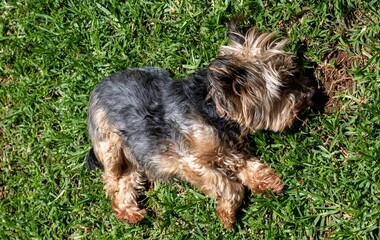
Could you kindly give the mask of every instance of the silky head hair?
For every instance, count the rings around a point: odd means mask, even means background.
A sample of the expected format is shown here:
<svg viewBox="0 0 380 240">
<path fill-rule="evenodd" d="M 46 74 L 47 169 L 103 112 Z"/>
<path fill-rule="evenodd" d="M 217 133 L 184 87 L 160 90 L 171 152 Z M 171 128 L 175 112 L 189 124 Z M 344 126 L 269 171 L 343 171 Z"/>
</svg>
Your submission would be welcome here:
<svg viewBox="0 0 380 240">
<path fill-rule="evenodd" d="M 209 97 L 215 102 L 217 110 L 219 114 L 235 121 L 248 130 L 253 131 L 263 129 L 268 129 L 276 131 L 281 131 L 290 126 L 300 109 L 302 104 L 307 96 L 303 96 L 305 86 L 298 77 L 298 74 L 294 55 L 284 50 L 285 45 L 289 41 L 286 39 L 277 39 L 275 33 L 264 33 L 260 34 L 255 28 L 250 29 L 244 36 L 236 29 L 236 24 L 232 21 L 229 26 L 229 31 L 230 41 L 228 45 L 221 47 L 219 56 L 209 65 L 209 74 L 210 86 Z"/>
</svg>

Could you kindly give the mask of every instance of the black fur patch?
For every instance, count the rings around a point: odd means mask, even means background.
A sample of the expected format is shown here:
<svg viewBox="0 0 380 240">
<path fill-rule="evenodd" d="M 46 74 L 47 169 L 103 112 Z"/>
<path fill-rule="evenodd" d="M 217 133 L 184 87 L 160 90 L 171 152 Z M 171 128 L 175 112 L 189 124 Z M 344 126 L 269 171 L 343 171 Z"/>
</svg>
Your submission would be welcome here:
<svg viewBox="0 0 380 240">
<path fill-rule="evenodd" d="M 91 148 L 91 149 L 86 156 L 86 163 L 87 169 L 89 169 L 91 171 L 96 169 L 97 168 L 101 168 L 99 169 L 103 170 L 103 166 L 101 162 L 96 158 L 93 148 Z"/>
</svg>

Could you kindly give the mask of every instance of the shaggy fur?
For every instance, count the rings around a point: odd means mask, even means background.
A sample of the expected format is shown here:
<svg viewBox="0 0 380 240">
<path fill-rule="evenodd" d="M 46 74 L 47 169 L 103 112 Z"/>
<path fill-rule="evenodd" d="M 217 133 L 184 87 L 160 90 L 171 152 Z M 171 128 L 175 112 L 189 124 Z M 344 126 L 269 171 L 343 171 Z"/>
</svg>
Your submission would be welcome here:
<svg viewBox="0 0 380 240">
<path fill-rule="evenodd" d="M 269 190 L 279 194 L 283 187 L 280 179 L 269 166 L 251 155 L 245 148 L 244 139 L 248 133 L 263 129 L 282 131 L 291 125 L 299 112 L 308 105 L 313 89 L 297 77 L 297 70 L 293 55 L 283 50 L 287 40 L 274 40 L 274 33 L 259 33 L 253 28 L 245 35 L 240 33 L 233 21 L 229 26 L 230 44 L 221 48 L 219 56 L 206 68 L 200 70 L 187 79 L 175 80 L 170 77 L 168 72 L 162 69 L 152 67 L 127 69 L 104 79 L 95 89 L 91 96 L 88 112 L 88 129 L 93 145 L 87 159 L 88 166 L 102 166 L 106 193 L 112 200 L 112 206 L 118 218 L 130 223 L 136 223 L 144 218 L 145 211 L 141 209 L 137 201 L 138 194 L 147 179 L 162 179 L 169 180 L 174 177 L 191 183 L 204 193 L 218 199 L 217 212 L 225 228 L 230 228 L 235 220 L 235 214 L 243 198 L 245 185 L 258 194 Z"/>
</svg>

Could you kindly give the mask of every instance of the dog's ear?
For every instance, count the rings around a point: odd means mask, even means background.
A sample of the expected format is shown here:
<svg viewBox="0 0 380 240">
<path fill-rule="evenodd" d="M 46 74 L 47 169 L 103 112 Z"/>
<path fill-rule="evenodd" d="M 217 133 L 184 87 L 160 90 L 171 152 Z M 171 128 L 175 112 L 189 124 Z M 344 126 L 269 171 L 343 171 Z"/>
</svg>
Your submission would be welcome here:
<svg viewBox="0 0 380 240">
<path fill-rule="evenodd" d="M 210 85 L 209 92 L 209 96 L 214 102 L 216 106 L 218 113 L 222 116 L 229 115 L 227 116 L 232 116 L 239 112 L 239 110 L 241 107 L 241 98 L 244 97 L 247 83 L 246 82 L 248 78 L 249 74 L 248 70 L 245 65 L 239 61 L 239 59 L 232 55 L 222 55 L 215 59 L 209 66 L 208 77 Z"/>
<path fill-rule="evenodd" d="M 240 95 L 240 89 L 244 83 L 247 79 L 248 73 L 246 68 L 244 64 L 240 62 L 238 58 L 237 58 L 232 55 L 222 55 L 215 59 L 209 66 L 208 77 L 212 86 L 212 88 L 217 89 L 221 92 L 228 94 L 233 94 Z"/>
<path fill-rule="evenodd" d="M 236 44 L 243 45 L 245 41 L 245 38 L 238 28 L 237 25 L 238 23 L 243 21 L 244 19 L 245 18 L 241 15 L 237 15 L 233 17 L 232 17 L 229 23 L 228 24 L 228 33 L 230 40 L 230 41 L 229 45 L 233 46 Z"/>
</svg>

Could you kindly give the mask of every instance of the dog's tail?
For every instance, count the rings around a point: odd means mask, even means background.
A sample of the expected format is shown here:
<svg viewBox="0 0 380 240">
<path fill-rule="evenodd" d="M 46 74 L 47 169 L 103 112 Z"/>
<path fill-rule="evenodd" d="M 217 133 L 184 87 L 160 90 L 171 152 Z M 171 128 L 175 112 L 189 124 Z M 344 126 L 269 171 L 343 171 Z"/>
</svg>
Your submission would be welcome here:
<svg viewBox="0 0 380 240">
<path fill-rule="evenodd" d="M 86 165 L 89 170 L 93 170 L 97 168 L 101 168 L 99 169 L 103 170 L 103 166 L 102 164 L 97 158 L 94 152 L 93 148 L 91 148 L 86 157 Z"/>
</svg>

